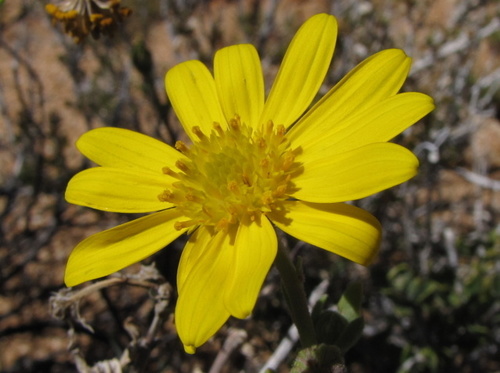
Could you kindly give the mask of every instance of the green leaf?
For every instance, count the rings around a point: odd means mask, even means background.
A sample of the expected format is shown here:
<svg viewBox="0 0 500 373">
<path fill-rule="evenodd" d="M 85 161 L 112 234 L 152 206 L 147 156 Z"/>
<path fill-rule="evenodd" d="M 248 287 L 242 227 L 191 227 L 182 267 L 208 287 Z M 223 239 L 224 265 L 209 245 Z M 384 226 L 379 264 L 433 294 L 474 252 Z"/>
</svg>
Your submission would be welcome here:
<svg viewBox="0 0 500 373">
<path fill-rule="evenodd" d="M 362 317 L 360 317 L 350 322 L 339 337 L 336 342 L 336 346 L 338 346 L 342 352 L 342 353 L 346 353 L 361 337 L 363 332 L 364 326 L 364 321 Z"/>
<path fill-rule="evenodd" d="M 337 341 L 344 332 L 350 323 L 343 316 L 336 312 L 327 310 L 322 313 L 316 318 L 315 323 L 315 329 L 318 341 L 322 343 L 333 345 L 337 345 Z"/>
<path fill-rule="evenodd" d="M 340 314 L 346 318 L 346 320 L 350 322 L 360 317 L 361 315 L 361 304 L 363 296 L 363 291 L 361 282 L 351 282 L 348 286 L 338 303 L 338 309 Z"/>
<path fill-rule="evenodd" d="M 314 306 L 311 312 L 311 317 L 315 323 L 315 320 L 319 318 L 324 311 L 327 310 L 328 306 L 328 301 L 329 299 L 328 295 L 324 294 L 320 298 Z"/>
</svg>

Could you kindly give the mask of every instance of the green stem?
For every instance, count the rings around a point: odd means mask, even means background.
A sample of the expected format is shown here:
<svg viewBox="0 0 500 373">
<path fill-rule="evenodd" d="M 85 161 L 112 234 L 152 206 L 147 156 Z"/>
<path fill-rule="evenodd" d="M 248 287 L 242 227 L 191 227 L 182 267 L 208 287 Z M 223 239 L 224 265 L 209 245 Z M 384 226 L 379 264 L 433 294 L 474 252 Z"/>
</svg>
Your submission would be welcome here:
<svg viewBox="0 0 500 373">
<path fill-rule="evenodd" d="M 292 320 L 296 326 L 299 334 L 302 347 L 306 348 L 317 344 L 316 336 L 311 316 L 308 307 L 308 302 L 303 285 L 299 278 L 296 268 L 289 257 L 281 243 L 278 246 L 278 251 L 275 263 L 281 277 L 284 294 L 288 305 Z"/>
</svg>

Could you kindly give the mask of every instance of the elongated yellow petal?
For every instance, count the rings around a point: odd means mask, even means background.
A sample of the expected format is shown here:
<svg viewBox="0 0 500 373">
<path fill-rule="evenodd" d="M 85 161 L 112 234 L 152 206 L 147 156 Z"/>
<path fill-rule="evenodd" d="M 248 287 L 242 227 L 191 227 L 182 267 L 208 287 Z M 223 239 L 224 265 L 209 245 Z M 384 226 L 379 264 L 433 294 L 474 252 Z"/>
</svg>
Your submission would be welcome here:
<svg viewBox="0 0 500 373">
<path fill-rule="evenodd" d="M 372 262 L 378 251 L 381 238 L 381 226 L 377 219 L 367 212 L 354 206 L 342 203 L 328 204 L 307 203 L 299 201 L 288 201 L 284 204 L 286 212 L 285 217 L 279 212 L 274 212 L 268 215 L 281 230 L 299 239 L 344 257 L 362 265 L 368 265 Z"/>
<path fill-rule="evenodd" d="M 170 203 L 160 201 L 158 197 L 175 179 L 163 174 L 158 174 L 132 169 L 104 167 L 95 167 L 80 172 L 69 181 L 65 195 L 66 200 L 71 203 L 100 210 L 125 213 L 137 213 L 157 211 L 172 207 Z"/>
<path fill-rule="evenodd" d="M 418 166 L 418 159 L 408 150 L 398 145 L 391 143 L 375 143 L 344 153 L 338 154 L 332 157 L 307 162 L 304 155 L 303 160 L 303 172 L 292 180 L 298 189 L 292 196 L 303 201 L 325 203 L 339 202 L 359 199 L 404 182 L 416 174 Z"/>
<path fill-rule="evenodd" d="M 428 95 L 413 92 L 398 94 L 388 98 L 373 106 L 349 116 L 327 129 L 323 128 L 322 132 L 316 134 L 314 141 L 305 141 L 301 138 L 297 138 L 293 146 L 298 146 L 299 142 L 302 149 L 302 155 L 306 156 L 308 160 L 332 157 L 336 154 L 352 150 L 371 143 L 384 142 L 389 141 L 434 109 L 433 101 Z M 302 160 L 300 154 L 296 161 Z"/>
<path fill-rule="evenodd" d="M 207 136 L 212 131 L 214 122 L 219 123 L 224 129 L 227 125 L 218 97 L 214 79 L 206 66 L 199 61 L 195 60 L 191 60 L 177 65 L 168 71 L 165 78 L 166 90 L 174 110 L 182 125 L 185 131 L 193 141 L 197 141 L 198 137 L 193 133 L 192 128 L 197 125 Z"/>
<path fill-rule="evenodd" d="M 217 89 L 224 113 L 228 121 L 238 115 L 243 123 L 249 126 L 256 128 L 261 124 L 258 123 L 264 104 L 264 81 L 259 56 L 254 46 L 249 44 L 242 44 L 223 48 L 216 53 L 214 61 L 214 73 Z"/>
<path fill-rule="evenodd" d="M 334 17 L 326 14 L 318 14 L 306 21 L 297 32 L 288 48 L 266 102 L 260 122 L 265 123 L 271 119 L 276 125 L 282 124 L 286 127 L 290 126 L 308 107 L 317 93 L 323 81 L 332 58 L 337 36 L 337 23 Z"/>
<path fill-rule="evenodd" d="M 204 343 L 217 332 L 230 316 L 224 305 L 224 294 L 228 285 L 228 279 L 234 254 L 232 245 L 230 244 L 231 236 L 223 231 L 211 236 L 207 230 L 197 235 L 196 243 L 192 243 L 196 247 L 191 247 L 187 255 L 198 258 L 196 263 L 187 263 L 190 259 L 180 259 L 185 263 L 178 270 L 187 272 L 179 275 L 182 280 L 175 312 L 175 322 L 178 334 L 185 347 L 185 352 L 194 353 L 196 348 Z"/>
<path fill-rule="evenodd" d="M 74 286 L 87 281 L 108 275 L 146 258 L 160 250 L 181 235 L 186 230 L 175 230 L 174 223 L 182 217 L 177 209 L 170 209 L 143 217 L 102 232 L 92 235 L 77 245 L 70 255 L 65 272 L 65 282 L 67 286 Z"/>
<path fill-rule="evenodd" d="M 242 223 L 238 230 L 233 249 L 235 252 L 232 265 L 231 278 L 231 287 L 225 293 L 225 305 L 230 314 L 238 318 L 246 318 L 251 314 L 263 283 L 276 256 L 277 248 L 277 239 L 276 234 L 272 226 L 266 217 L 262 216 L 260 224 L 254 223 L 247 225 Z"/>
<path fill-rule="evenodd" d="M 178 268 L 176 282 L 177 280 L 177 287 L 180 294 L 184 285 L 189 274 L 196 265 L 198 261 L 203 255 L 205 248 L 215 235 L 214 230 L 206 226 L 201 226 L 191 234 L 183 249 Z"/>
<path fill-rule="evenodd" d="M 94 162 L 102 166 L 106 166 L 120 168 L 132 168 L 161 173 L 163 167 L 174 167 L 177 160 L 186 158 L 180 152 L 168 145 L 156 139 L 130 130 L 112 127 L 104 127 L 91 130 L 82 135 L 78 140 L 76 144 L 81 153 Z"/>
<path fill-rule="evenodd" d="M 380 52 L 368 58 L 358 65 L 337 84 L 310 110 L 300 119 L 290 132 L 288 136 L 292 143 L 299 140 L 303 143 L 314 143 L 319 136 L 336 126 L 346 117 L 357 111 L 368 108 L 397 93 L 407 77 L 412 60 L 402 51 L 398 49 L 389 49 Z"/>
</svg>

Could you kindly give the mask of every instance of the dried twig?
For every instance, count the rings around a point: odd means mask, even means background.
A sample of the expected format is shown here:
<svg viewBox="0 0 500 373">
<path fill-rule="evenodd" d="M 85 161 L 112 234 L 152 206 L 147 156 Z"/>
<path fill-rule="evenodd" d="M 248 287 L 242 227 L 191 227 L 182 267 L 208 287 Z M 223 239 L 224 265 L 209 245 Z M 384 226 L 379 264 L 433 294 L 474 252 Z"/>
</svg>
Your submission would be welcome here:
<svg viewBox="0 0 500 373">
<path fill-rule="evenodd" d="M 483 188 L 490 189 L 494 191 L 500 191 L 500 180 L 495 180 L 483 175 L 467 170 L 464 168 L 459 167 L 455 170 L 468 181 L 479 186 Z"/>
<path fill-rule="evenodd" d="M 247 333 L 241 329 L 233 329 L 229 331 L 229 334 L 224 343 L 209 371 L 209 373 L 216 373 L 221 371 L 225 363 L 226 363 L 233 351 L 240 347 L 247 337 Z"/>
</svg>

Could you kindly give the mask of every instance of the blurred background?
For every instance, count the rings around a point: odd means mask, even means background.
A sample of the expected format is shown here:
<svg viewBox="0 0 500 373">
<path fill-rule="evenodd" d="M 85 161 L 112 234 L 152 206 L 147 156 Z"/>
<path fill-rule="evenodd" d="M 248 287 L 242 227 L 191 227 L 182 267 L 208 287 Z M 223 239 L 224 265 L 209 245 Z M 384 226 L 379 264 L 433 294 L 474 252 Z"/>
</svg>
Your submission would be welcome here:
<svg viewBox="0 0 500 373">
<path fill-rule="evenodd" d="M 278 372 L 288 372 L 294 350 L 276 357 L 276 350 L 291 325 L 279 288 L 279 275 L 271 270 L 251 319 L 231 321 L 194 355 L 185 355 L 173 329 L 171 313 L 175 299 L 168 284 L 174 284 L 176 266 L 183 243 L 178 241 L 144 264 L 156 263 L 156 268 L 137 265 L 126 270 L 122 282 L 104 283 L 82 294 L 62 291 L 65 262 L 73 247 L 86 236 L 129 220 L 135 216 L 105 213 L 66 204 L 63 195 L 69 177 L 90 165 L 73 146 L 76 139 L 89 129 L 107 125 L 133 129 L 171 143 L 183 136 L 165 94 L 163 79 L 167 69 L 187 59 L 199 59 L 210 66 L 216 49 L 236 43 L 251 42 L 260 50 L 268 89 L 293 34 L 308 17 L 321 11 L 335 15 L 339 22 L 339 35 L 333 62 L 320 93 L 324 93 L 358 63 L 383 48 L 403 48 L 413 59 L 412 71 L 403 91 L 421 91 L 435 98 L 437 109 L 395 140 L 416 153 L 422 164 L 418 176 L 403 185 L 355 203 L 379 217 L 385 232 L 380 258 L 368 269 L 290 238 L 291 253 L 302 258 L 308 292 L 321 291 L 335 303 L 351 280 L 361 280 L 365 290 L 363 305 L 365 327 L 362 339 L 345 355 L 349 372 L 500 372 L 500 2 L 493 0 L 261 0 L 124 0 L 121 4 L 133 10 L 110 36 L 84 38 L 77 44 L 44 10 L 47 1 L 25 0 L 0 1 L 0 372 L 120 372 L 166 372 L 259 372 L 271 358 Z M 126 365 L 124 351 L 129 352 L 135 362 Z"/>
</svg>

